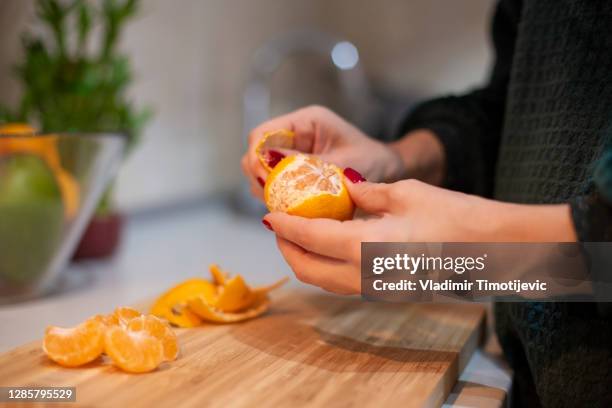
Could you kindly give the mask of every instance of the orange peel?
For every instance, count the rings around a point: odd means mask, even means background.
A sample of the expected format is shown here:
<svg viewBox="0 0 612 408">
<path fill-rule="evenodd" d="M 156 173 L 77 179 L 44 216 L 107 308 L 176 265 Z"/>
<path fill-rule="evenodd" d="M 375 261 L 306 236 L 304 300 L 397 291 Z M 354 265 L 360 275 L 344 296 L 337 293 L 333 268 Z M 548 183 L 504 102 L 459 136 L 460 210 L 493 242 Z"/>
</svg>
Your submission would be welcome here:
<svg viewBox="0 0 612 408">
<path fill-rule="evenodd" d="M 199 326 L 205 321 L 230 323 L 244 320 L 261 315 L 267 310 L 269 303 L 269 292 L 281 286 L 289 279 L 286 277 L 270 285 L 252 288 L 247 284 L 241 275 L 231 276 L 216 264 L 211 264 L 209 268 L 211 276 L 211 280 L 196 278 L 189 279 L 177 285 L 166 292 L 156 300 L 151 310 L 152 314 L 164 319 L 177 326 L 185 328 Z"/>
<path fill-rule="evenodd" d="M 254 288 L 250 288 L 245 282 L 241 275 L 237 275 L 226 280 L 224 285 L 218 288 L 219 296 L 215 299 L 208 299 L 202 296 L 192 299 L 188 301 L 188 308 L 198 315 L 203 321 L 217 323 L 234 323 L 254 318 L 261 315 L 267 311 L 270 303 L 269 292 L 280 287 L 288 281 L 287 276 L 270 285 Z"/>
<path fill-rule="evenodd" d="M 264 168 L 268 171 L 273 171 L 269 164 L 268 150 L 275 148 L 278 149 L 293 149 L 295 145 L 295 134 L 293 131 L 285 129 L 276 130 L 265 132 L 263 136 L 258 143 L 255 149 L 256 154 Z"/>
<path fill-rule="evenodd" d="M 194 327 L 200 325 L 202 322 L 199 316 L 186 307 L 188 300 L 199 296 L 203 296 L 211 301 L 215 299 L 217 295 L 217 290 L 216 286 L 206 279 L 198 278 L 191 278 L 177 285 L 166 292 L 156 300 L 150 311 L 155 316 L 166 319 L 171 323 L 179 327 Z"/>
<path fill-rule="evenodd" d="M 209 270 L 211 274 L 212 278 L 214 284 L 218 286 L 223 286 L 228 278 L 229 274 L 221 269 L 217 264 L 212 264 L 209 266 Z"/>
<path fill-rule="evenodd" d="M 244 311 L 236 313 L 223 312 L 212 305 L 203 297 L 199 297 L 188 301 L 188 307 L 204 320 L 208 322 L 219 323 L 233 323 L 254 318 L 261 315 L 267 311 L 269 306 L 269 301 L 266 297 L 258 303 L 250 306 L 250 308 Z"/>
<path fill-rule="evenodd" d="M 246 284 L 241 275 L 236 275 L 227 281 L 219 290 L 219 295 L 215 302 L 208 302 L 216 308 L 224 312 L 235 312 L 249 308 L 253 302 L 252 293 L 251 289 Z"/>
</svg>

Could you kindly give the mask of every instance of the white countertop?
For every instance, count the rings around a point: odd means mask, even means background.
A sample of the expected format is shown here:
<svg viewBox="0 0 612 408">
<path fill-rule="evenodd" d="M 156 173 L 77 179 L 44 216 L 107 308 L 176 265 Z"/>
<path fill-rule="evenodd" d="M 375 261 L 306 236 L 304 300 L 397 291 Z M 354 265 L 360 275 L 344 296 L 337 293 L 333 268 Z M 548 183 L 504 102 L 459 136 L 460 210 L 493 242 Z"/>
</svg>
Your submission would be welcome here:
<svg viewBox="0 0 612 408">
<path fill-rule="evenodd" d="M 182 279 L 199 275 L 208 276 L 208 264 L 217 263 L 230 271 L 242 274 L 248 282 L 261 285 L 292 274 L 275 247 L 274 235 L 264 228 L 257 218 L 239 216 L 218 203 L 196 209 L 190 209 L 175 213 L 157 215 L 153 213 L 135 217 L 127 223 L 120 252 L 110 261 L 81 263 L 73 265 L 67 270 L 62 291 L 44 298 L 17 304 L 0 306 L 0 353 L 18 345 L 40 338 L 47 325 L 71 326 L 94 314 L 110 311 L 117 305 L 128 305 L 154 296 Z M 473 355 L 446 405 L 461 406 L 479 404 L 490 406 L 485 397 L 476 400 L 464 397 L 466 385 L 479 384 L 507 391 L 510 385 L 510 373 L 502 364 L 480 350 Z M 304 286 L 293 278 L 289 285 Z"/>
</svg>

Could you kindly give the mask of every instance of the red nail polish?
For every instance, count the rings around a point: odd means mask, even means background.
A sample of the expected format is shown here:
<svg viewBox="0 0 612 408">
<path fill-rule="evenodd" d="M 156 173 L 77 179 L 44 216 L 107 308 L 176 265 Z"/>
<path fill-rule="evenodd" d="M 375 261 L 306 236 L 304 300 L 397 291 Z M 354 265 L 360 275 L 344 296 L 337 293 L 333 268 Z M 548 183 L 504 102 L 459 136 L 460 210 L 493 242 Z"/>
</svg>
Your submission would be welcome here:
<svg viewBox="0 0 612 408">
<path fill-rule="evenodd" d="M 360 183 L 366 181 L 367 181 L 360 173 L 355 170 L 351 168 L 345 168 L 343 172 L 346 177 L 353 183 Z"/>
<path fill-rule="evenodd" d="M 274 150 L 268 150 L 267 154 L 267 158 L 268 164 L 271 168 L 274 168 L 285 156 L 284 154 L 278 151 Z"/>
<path fill-rule="evenodd" d="M 261 187 L 264 187 L 265 183 L 263 179 L 261 177 L 257 177 L 257 180 Z"/>
<path fill-rule="evenodd" d="M 263 219 L 262 220 L 263 225 L 268 229 L 268 230 L 273 231 L 273 229 L 271 225 L 267 220 Z"/>
</svg>

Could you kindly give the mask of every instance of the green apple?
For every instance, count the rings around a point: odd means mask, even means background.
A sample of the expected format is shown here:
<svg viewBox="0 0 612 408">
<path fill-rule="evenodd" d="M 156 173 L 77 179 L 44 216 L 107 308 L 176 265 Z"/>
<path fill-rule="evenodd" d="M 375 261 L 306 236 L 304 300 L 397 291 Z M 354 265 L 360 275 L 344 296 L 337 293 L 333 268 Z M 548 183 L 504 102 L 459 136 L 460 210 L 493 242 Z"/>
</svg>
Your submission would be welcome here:
<svg viewBox="0 0 612 408">
<path fill-rule="evenodd" d="M 0 158 L 0 293 L 35 283 L 38 277 L 44 273 L 61 242 L 62 228 L 64 223 L 62 198 L 60 189 L 52 171 L 40 157 L 33 155 L 18 154 Z"/>
</svg>

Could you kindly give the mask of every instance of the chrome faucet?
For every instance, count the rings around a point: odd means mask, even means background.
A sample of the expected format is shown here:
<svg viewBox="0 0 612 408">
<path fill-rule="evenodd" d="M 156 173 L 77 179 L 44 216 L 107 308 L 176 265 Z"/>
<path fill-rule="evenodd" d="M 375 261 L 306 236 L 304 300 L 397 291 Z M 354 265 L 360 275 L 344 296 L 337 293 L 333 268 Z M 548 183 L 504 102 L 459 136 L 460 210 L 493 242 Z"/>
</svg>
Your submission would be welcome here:
<svg viewBox="0 0 612 408">
<path fill-rule="evenodd" d="M 243 95 L 243 122 L 245 139 L 251 130 L 270 117 L 270 83 L 274 74 L 283 62 L 292 56 L 301 53 L 311 53 L 329 59 L 331 68 L 337 72 L 342 93 L 351 103 L 352 119 L 358 123 L 367 119 L 370 104 L 372 100 L 367 79 L 359 62 L 359 55 L 357 47 L 350 42 L 340 40 L 329 34 L 319 31 L 306 29 L 288 32 L 274 38 L 255 51 L 251 65 L 250 76 Z"/>
<path fill-rule="evenodd" d="M 297 54 L 310 53 L 329 59 L 330 66 L 338 75 L 341 93 L 351 105 L 349 120 L 359 126 L 366 126 L 370 117 L 376 109 L 373 109 L 374 99 L 371 95 L 369 85 L 359 60 L 359 53 L 357 47 L 350 42 L 341 40 L 325 32 L 309 29 L 303 29 L 284 33 L 277 37 L 272 39 L 255 51 L 250 68 L 249 78 L 243 94 L 243 136 L 246 146 L 249 132 L 254 128 L 270 117 L 271 95 L 271 82 L 274 75 L 284 61 Z M 263 212 L 263 206 L 249 196 L 248 188 L 242 187 L 237 198 L 236 207 L 243 212 L 259 214 Z"/>
</svg>

